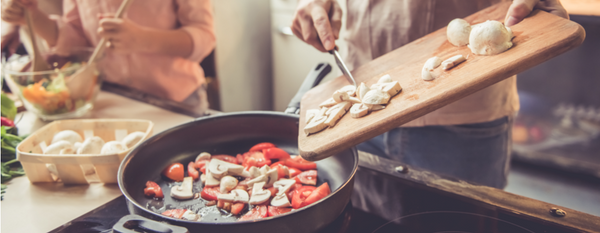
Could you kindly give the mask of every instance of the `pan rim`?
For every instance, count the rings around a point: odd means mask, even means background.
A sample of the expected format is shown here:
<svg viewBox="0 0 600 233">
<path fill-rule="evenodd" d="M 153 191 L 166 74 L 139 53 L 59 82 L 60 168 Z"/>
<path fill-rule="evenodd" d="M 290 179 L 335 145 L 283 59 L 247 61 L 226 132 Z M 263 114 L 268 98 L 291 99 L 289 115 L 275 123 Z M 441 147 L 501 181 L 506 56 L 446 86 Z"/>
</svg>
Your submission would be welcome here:
<svg viewBox="0 0 600 233">
<path fill-rule="evenodd" d="M 263 116 L 285 117 L 295 119 L 299 122 L 299 116 L 295 114 L 269 111 L 242 111 L 238 112 L 225 113 L 197 118 L 194 120 L 180 124 L 158 133 L 149 138 L 132 150 L 125 156 L 118 169 L 118 183 L 120 191 L 125 197 L 128 203 L 132 204 L 146 213 L 158 218 L 167 219 L 178 224 L 186 224 L 217 225 L 241 225 L 281 218 L 292 216 L 288 213 L 264 218 L 243 221 L 227 222 L 213 222 L 191 221 L 165 216 L 149 210 L 145 207 L 141 205 L 125 190 L 123 176 L 124 171 L 132 157 L 143 147 L 165 134 L 187 127 L 199 121 L 209 121 L 218 118 L 227 118 L 243 116 L 247 117 L 250 116 L 254 117 Z M 304 211 L 322 202 L 327 200 L 334 195 L 342 191 L 342 189 L 349 185 L 353 180 L 358 168 L 359 159 L 357 149 L 353 146 L 345 150 L 350 150 L 354 159 L 353 167 L 348 179 L 337 189 L 326 197 L 300 209 L 292 211 L 293 212 Z"/>
</svg>

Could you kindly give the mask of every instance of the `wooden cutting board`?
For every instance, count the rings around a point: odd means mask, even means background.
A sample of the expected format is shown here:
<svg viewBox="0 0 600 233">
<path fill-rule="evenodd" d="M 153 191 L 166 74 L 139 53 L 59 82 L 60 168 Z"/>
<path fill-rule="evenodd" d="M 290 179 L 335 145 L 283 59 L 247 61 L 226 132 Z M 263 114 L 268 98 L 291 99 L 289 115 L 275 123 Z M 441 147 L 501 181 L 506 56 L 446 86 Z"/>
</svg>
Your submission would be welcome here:
<svg viewBox="0 0 600 233">
<path fill-rule="evenodd" d="M 312 89 L 304 95 L 301 104 L 299 139 L 299 149 L 301 156 L 308 160 L 319 160 L 365 141 L 491 85 L 526 70 L 563 53 L 581 44 L 585 37 L 585 30 L 577 23 L 542 11 L 534 11 L 530 16 L 511 28 L 515 36 L 512 41 L 514 46 L 501 54 L 490 56 L 473 55 L 467 46 L 455 47 L 446 40 L 446 28 L 440 29 L 363 65 L 352 71 L 357 83 L 364 82 L 368 86 L 376 82 L 382 75 L 389 74 L 393 80 L 398 81 L 404 90 L 392 98 L 385 109 L 373 112 L 364 117 L 356 119 L 346 113 L 333 128 L 328 128 L 315 134 L 307 135 L 304 132 L 306 110 L 319 108 L 319 104 L 331 97 L 334 91 L 349 84 L 343 75 Z M 448 71 L 444 72 L 433 81 L 425 81 L 421 79 L 421 70 L 426 60 L 436 55 L 443 60 L 458 54 L 469 55 L 466 61 Z M 465 18 L 471 25 L 490 20 L 503 21 L 510 2 L 506 2 L 489 7 Z"/>
</svg>

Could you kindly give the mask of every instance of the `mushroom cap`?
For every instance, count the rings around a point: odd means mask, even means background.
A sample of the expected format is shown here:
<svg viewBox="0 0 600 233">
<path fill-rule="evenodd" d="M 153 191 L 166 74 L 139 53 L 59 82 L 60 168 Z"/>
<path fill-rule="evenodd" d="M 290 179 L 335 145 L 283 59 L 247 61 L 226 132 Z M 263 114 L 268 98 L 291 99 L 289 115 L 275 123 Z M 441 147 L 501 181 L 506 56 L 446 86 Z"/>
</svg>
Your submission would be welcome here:
<svg viewBox="0 0 600 233">
<path fill-rule="evenodd" d="M 472 29 L 471 30 L 471 26 L 466 20 L 458 18 L 457 18 L 450 21 L 450 22 L 447 27 L 447 31 L 446 32 L 448 41 L 454 45 L 457 46 L 463 46 L 468 44 L 469 42 L 469 36 Z"/>
<path fill-rule="evenodd" d="M 66 149 L 73 149 L 73 148 L 72 144 L 68 141 L 64 140 L 60 140 L 58 141 L 53 143 L 47 147 L 43 150 L 43 154 L 60 154 L 61 150 Z"/>
<path fill-rule="evenodd" d="M 83 138 L 76 132 L 72 130 L 62 130 L 54 135 L 52 140 L 51 143 L 51 144 L 55 144 L 53 143 L 63 140 L 70 142 L 72 144 L 76 143 L 77 142 L 83 142 Z"/>
<path fill-rule="evenodd" d="M 123 144 L 128 148 L 132 148 L 133 147 L 138 143 L 145 137 L 146 133 L 140 131 L 136 131 L 129 134 L 124 138 L 122 140 Z"/>
<path fill-rule="evenodd" d="M 469 38 L 469 47 L 474 54 L 483 55 L 493 55 L 501 53 L 513 46 L 511 40 L 513 36 L 511 32 L 500 22 L 493 20 L 489 20 L 485 22 L 474 26 L 473 25 Z"/>
<path fill-rule="evenodd" d="M 222 193 L 226 193 L 230 191 L 236 187 L 238 183 L 238 181 L 235 177 L 229 176 L 223 176 L 225 177 L 221 178 L 220 185 L 220 192 Z"/>
<path fill-rule="evenodd" d="M 101 138 L 97 136 L 93 136 L 93 137 L 86 139 L 78 149 L 76 154 L 100 154 L 105 141 Z"/>
<path fill-rule="evenodd" d="M 101 154 L 117 154 L 119 153 L 127 150 L 127 148 L 122 142 L 116 141 L 108 141 L 110 142 L 106 142 L 102 147 L 100 155 Z"/>
</svg>

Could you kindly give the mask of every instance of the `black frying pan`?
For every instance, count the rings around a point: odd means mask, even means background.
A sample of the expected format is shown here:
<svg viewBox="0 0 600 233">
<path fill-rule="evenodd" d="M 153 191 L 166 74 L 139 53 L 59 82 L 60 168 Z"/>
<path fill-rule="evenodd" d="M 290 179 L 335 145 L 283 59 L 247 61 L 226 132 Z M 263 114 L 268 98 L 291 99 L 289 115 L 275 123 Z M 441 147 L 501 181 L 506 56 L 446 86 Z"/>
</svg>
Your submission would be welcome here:
<svg viewBox="0 0 600 233">
<path fill-rule="evenodd" d="M 205 117 L 177 126 L 153 136 L 128 154 L 121 164 L 118 174 L 118 180 L 120 188 L 127 200 L 129 212 L 152 219 L 187 228 L 191 232 L 314 232 L 329 224 L 340 215 L 350 199 L 353 186 L 353 178 L 357 168 L 358 156 L 356 149 L 352 148 L 323 160 L 317 161 L 318 183 L 328 182 L 332 190 L 331 194 L 325 198 L 304 208 L 282 215 L 249 221 L 238 221 L 233 217 L 222 214 L 214 207 L 203 208 L 207 202 L 202 199 L 196 199 L 185 201 L 174 200 L 169 196 L 170 184 L 161 178 L 161 171 L 171 163 L 180 162 L 185 165 L 201 152 L 205 151 L 214 154 L 226 154 L 235 155 L 246 151 L 252 146 L 261 142 L 271 142 L 292 154 L 298 154 L 297 144 L 298 132 L 298 115 L 285 113 L 262 111 L 249 111 Z M 304 92 L 319 82 L 332 68 L 327 64 L 320 64 L 310 73 L 286 112 L 297 112 L 292 106 L 299 106 L 299 100 Z M 159 214 L 166 208 L 187 208 L 195 211 L 202 209 L 203 221 L 195 222 L 171 218 Z M 162 202 L 154 201 L 144 196 L 143 191 L 147 180 L 157 181 L 166 195 Z M 164 231 L 157 230 L 151 221 L 143 220 L 129 220 L 114 227 L 123 233 L 128 228 L 153 228 L 158 232 L 169 232 L 165 226 L 160 226 Z M 194 192 L 200 192 L 201 188 L 200 181 L 195 181 Z"/>
</svg>

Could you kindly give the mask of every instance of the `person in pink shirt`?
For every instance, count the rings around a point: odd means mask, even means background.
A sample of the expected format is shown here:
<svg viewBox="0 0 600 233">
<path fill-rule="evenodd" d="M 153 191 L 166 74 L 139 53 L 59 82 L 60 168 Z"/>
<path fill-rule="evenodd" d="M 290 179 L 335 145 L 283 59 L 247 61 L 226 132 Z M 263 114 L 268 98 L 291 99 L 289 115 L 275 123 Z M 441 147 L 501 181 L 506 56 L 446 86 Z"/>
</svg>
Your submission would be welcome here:
<svg viewBox="0 0 600 233">
<path fill-rule="evenodd" d="M 55 54 L 66 55 L 74 47 L 95 47 L 103 37 L 108 40 L 101 64 L 106 81 L 131 87 L 155 96 L 183 103 L 192 106 L 195 112 L 202 112 L 209 108 L 206 97 L 204 72 L 199 64 L 215 47 L 215 37 L 212 8 L 210 0 L 132 0 L 122 19 L 114 18 L 114 15 L 121 4 L 123 0 L 63 0 L 63 15 L 47 15 L 38 8 L 37 0 L 3 0 L 2 9 L 2 19 L 8 23 L 25 24 L 24 10 L 29 11 L 34 31 L 39 37 L 43 38 Z"/>
</svg>

